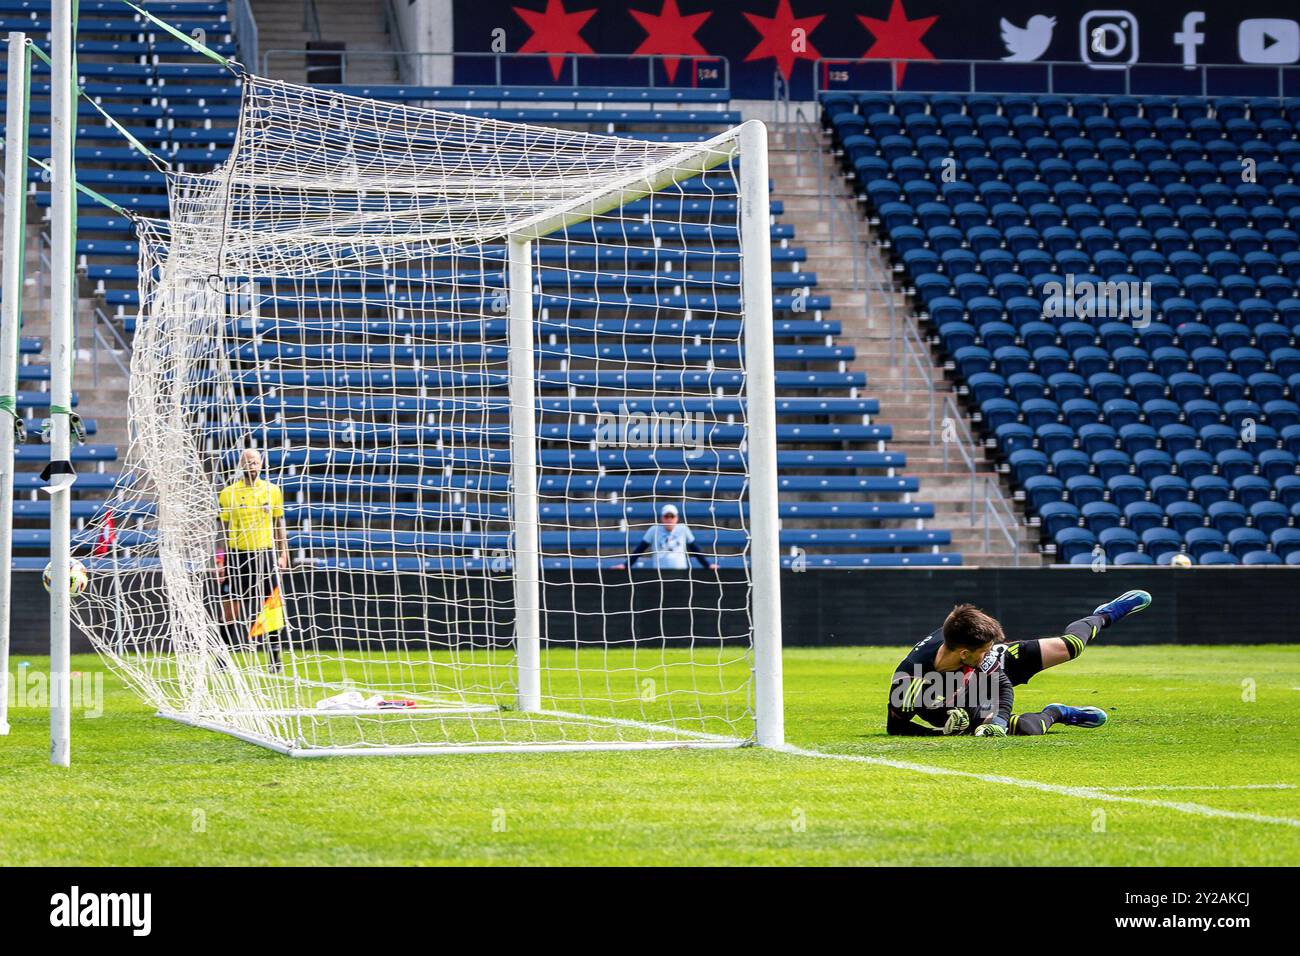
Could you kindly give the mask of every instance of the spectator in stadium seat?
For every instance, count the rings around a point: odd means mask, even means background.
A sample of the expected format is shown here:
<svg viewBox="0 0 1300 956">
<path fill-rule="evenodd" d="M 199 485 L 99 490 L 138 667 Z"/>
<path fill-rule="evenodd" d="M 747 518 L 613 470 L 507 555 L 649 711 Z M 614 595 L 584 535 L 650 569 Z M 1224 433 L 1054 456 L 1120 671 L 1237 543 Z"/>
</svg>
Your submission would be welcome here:
<svg viewBox="0 0 1300 956">
<path fill-rule="evenodd" d="M 667 504 L 661 508 L 660 523 L 648 528 L 642 540 L 628 558 L 634 565 L 641 554 L 649 551 L 650 555 L 646 560 L 647 566 L 661 570 L 689 570 L 688 554 L 692 556 L 706 569 L 717 569 L 717 564 L 709 561 L 696 543 L 694 534 L 688 526 L 679 520 L 679 513 L 675 505 Z M 626 563 L 615 564 L 615 571 L 626 568 Z"/>
</svg>

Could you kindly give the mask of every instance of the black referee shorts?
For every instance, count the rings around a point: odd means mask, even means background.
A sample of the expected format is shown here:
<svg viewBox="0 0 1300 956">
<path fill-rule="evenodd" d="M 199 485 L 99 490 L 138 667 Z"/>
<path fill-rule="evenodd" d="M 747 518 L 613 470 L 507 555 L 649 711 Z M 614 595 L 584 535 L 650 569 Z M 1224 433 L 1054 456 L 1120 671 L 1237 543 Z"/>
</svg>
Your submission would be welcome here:
<svg viewBox="0 0 1300 956">
<path fill-rule="evenodd" d="M 245 550 L 231 550 L 226 552 L 225 563 L 225 579 L 222 589 L 223 596 L 240 603 L 242 614 L 257 614 L 262 604 L 273 592 L 278 582 L 278 570 L 275 549 Z M 251 603 L 254 610 L 248 611 Z"/>
</svg>

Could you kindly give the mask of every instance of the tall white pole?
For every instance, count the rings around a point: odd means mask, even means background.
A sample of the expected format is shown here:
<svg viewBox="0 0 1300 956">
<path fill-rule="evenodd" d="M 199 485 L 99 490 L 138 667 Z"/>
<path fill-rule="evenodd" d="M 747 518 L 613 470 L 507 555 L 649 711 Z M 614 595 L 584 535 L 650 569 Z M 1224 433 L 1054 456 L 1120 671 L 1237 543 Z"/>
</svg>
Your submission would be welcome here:
<svg viewBox="0 0 1300 956">
<path fill-rule="evenodd" d="M 775 374 L 771 271 L 769 177 L 766 125 L 753 119 L 740 126 L 740 231 L 742 255 L 742 292 L 750 480 L 751 566 L 753 598 L 756 728 L 757 743 L 763 746 L 781 747 L 784 743 L 781 610 L 775 393 Z"/>
<path fill-rule="evenodd" d="M 52 233 L 50 337 L 51 363 L 50 525 L 51 534 L 50 715 L 51 764 L 70 766 L 70 714 L 69 685 L 70 627 L 70 480 L 56 469 L 70 461 L 71 372 L 74 353 L 72 334 L 75 303 L 74 262 L 75 196 L 72 147 L 76 120 L 73 80 L 72 0 L 53 0 L 51 14 L 51 155 Z"/>
<path fill-rule="evenodd" d="M 8 79 L 5 139 L 5 182 L 2 289 L 0 293 L 0 395 L 11 402 L 16 396 L 16 379 L 23 287 L 27 152 L 28 55 L 25 33 L 11 31 L 8 35 Z M 12 552 L 14 465 L 14 423 L 0 413 L 0 735 L 8 735 L 8 679 L 10 652 L 10 616 L 12 585 Z M 10 411 L 17 415 L 16 404 Z"/>
<path fill-rule="evenodd" d="M 515 632 L 519 710 L 529 713 L 541 709 L 540 650 L 540 565 L 533 310 L 531 244 L 527 239 L 511 237 L 508 244 L 508 365 L 510 408 L 512 511 L 514 540 L 513 568 L 516 615 Z"/>
</svg>

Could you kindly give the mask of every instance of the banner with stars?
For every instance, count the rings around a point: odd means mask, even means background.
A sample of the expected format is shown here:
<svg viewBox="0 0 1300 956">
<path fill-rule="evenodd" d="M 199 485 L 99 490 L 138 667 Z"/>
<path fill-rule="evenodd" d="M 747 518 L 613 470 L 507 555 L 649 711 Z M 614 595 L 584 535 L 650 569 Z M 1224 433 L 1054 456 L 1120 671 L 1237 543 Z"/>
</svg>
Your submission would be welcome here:
<svg viewBox="0 0 1300 956">
<path fill-rule="evenodd" d="M 848 87 L 959 88 L 965 76 L 935 86 L 941 61 L 984 60 L 1031 72 L 1048 61 L 1066 63 L 1102 84 L 1115 81 L 1117 69 L 1135 62 L 1193 66 L 1208 63 L 1244 64 L 1264 72 L 1300 62 L 1300 15 L 1293 0 L 1216 0 L 1172 7 L 1166 0 L 1124 0 L 1123 4 L 1061 0 L 1004 0 L 993 6 L 924 0 L 453 0 L 454 49 L 458 52 L 506 52 L 538 55 L 512 64 L 503 83 L 573 83 L 573 56 L 603 55 L 601 60 L 579 60 L 580 85 L 630 85 L 721 86 L 729 80 L 719 58 L 727 60 L 731 93 L 736 98 L 771 98 L 783 79 L 796 99 L 810 99 L 816 86 L 835 88 L 836 77 Z M 488 83 L 493 64 L 457 61 L 455 82 Z M 831 60 L 897 60 L 891 79 L 888 63 L 869 71 L 836 68 Z M 1284 78 L 1287 95 L 1300 95 L 1300 65 Z M 813 76 L 819 59 L 823 76 Z"/>
</svg>

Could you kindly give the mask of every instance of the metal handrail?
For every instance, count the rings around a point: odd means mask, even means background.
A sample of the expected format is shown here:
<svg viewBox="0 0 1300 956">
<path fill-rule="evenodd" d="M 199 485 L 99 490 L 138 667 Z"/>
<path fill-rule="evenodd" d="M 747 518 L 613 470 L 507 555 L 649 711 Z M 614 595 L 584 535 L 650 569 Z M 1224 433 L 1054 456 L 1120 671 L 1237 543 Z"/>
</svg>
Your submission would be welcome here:
<svg viewBox="0 0 1300 956">
<path fill-rule="evenodd" d="M 895 330 L 901 330 L 900 341 L 902 348 L 895 350 L 891 339 L 891 356 L 902 372 L 902 389 L 911 390 L 911 370 L 915 368 L 927 394 L 928 425 L 930 446 L 934 446 L 936 438 L 936 400 L 937 390 L 928 348 L 922 340 L 914 323 L 906 320 L 892 323 Z"/>
<path fill-rule="evenodd" d="M 255 69 L 259 61 L 258 44 L 258 28 L 249 0 L 228 0 L 228 16 L 233 26 L 239 55 L 240 62 Z"/>
<path fill-rule="evenodd" d="M 50 276 L 52 251 L 47 255 L 50 244 L 50 237 L 46 231 L 38 231 L 38 258 L 39 272 L 36 277 L 36 282 L 38 301 L 41 313 L 48 317 L 50 309 L 49 298 L 47 294 L 47 285 Z"/>
<path fill-rule="evenodd" d="M 101 349 L 105 352 L 125 377 L 130 377 L 129 357 L 132 353 L 132 346 L 117 326 L 98 306 L 94 306 L 91 324 L 91 354 L 92 364 L 91 373 L 93 385 L 98 386 L 100 381 Z M 49 317 L 49 298 L 47 292 L 47 284 L 52 276 L 51 255 L 47 253 L 50 245 L 50 237 L 45 231 L 38 232 L 38 262 L 40 269 L 36 282 L 40 312 Z M 128 360 L 124 363 L 118 354 L 119 350 L 126 353 Z M 111 333 L 106 337 L 100 329 L 101 324 Z"/>
<path fill-rule="evenodd" d="M 129 358 L 132 351 L 130 345 L 115 324 L 99 307 L 95 306 L 93 310 L 92 329 L 92 382 L 96 387 L 100 383 L 100 357 L 101 345 L 123 376 L 130 379 L 130 364 L 129 359 L 124 363 L 118 355 L 118 351 L 124 351 Z M 107 328 L 111 337 L 106 339 L 100 329 L 101 324 Z"/>
<path fill-rule="evenodd" d="M 402 29 L 401 21 L 394 7 L 394 0 L 384 0 L 382 4 L 385 30 L 389 35 L 396 51 L 403 53 L 409 52 L 410 48 Z M 403 58 L 398 63 L 399 77 L 404 84 L 418 82 L 418 77 L 413 78 L 409 66 L 409 61 Z"/>
<path fill-rule="evenodd" d="M 785 124 L 790 124 L 791 96 L 791 89 L 788 81 L 779 70 L 773 70 L 773 122 Z"/>
<path fill-rule="evenodd" d="M 984 489 L 984 553 L 989 553 L 991 523 L 996 523 L 997 527 L 1011 547 L 1015 566 L 1019 567 L 1021 558 L 1019 539 L 1014 532 L 1018 523 L 1013 509 L 1007 504 L 996 481 L 991 476 L 985 476 Z M 1002 512 L 1006 515 L 1004 519 Z"/>
<path fill-rule="evenodd" d="M 997 482 L 990 476 L 980 474 L 976 460 L 978 446 L 952 396 L 946 394 L 943 405 L 944 414 L 943 429 L 943 467 L 946 474 L 950 468 L 950 447 L 955 447 L 970 474 L 970 523 L 973 528 L 977 525 L 977 514 L 983 512 L 984 550 L 988 554 L 992 529 L 995 524 L 1011 548 L 1016 565 L 1020 565 L 1020 552 L 1019 539 L 1014 532 L 1018 522 L 1014 511 L 1007 503 Z"/>
<path fill-rule="evenodd" d="M 1081 61 L 1042 60 L 1025 62 L 977 59 L 910 60 L 903 58 L 864 58 L 822 57 L 814 63 L 814 92 L 900 92 L 896 65 L 911 65 L 915 77 L 917 70 L 950 67 L 961 67 L 968 79 L 966 87 L 948 86 L 928 88 L 923 84 L 910 83 L 907 92 L 946 93 L 1064 93 L 1082 95 L 1131 95 L 1134 91 L 1133 75 L 1149 72 L 1172 73 L 1184 81 L 1163 89 L 1140 89 L 1140 95 L 1243 95 L 1235 92 L 1216 94 L 1211 92 L 1210 78 L 1212 71 L 1251 71 L 1258 75 L 1276 75 L 1276 93 L 1258 94 L 1285 99 L 1287 73 L 1300 74 L 1300 66 L 1289 64 L 1272 65 L 1209 63 L 1185 65 L 1181 63 L 1158 63 L 1108 64 L 1100 68 Z M 831 67 L 836 64 L 856 68 L 884 69 L 889 81 L 878 86 L 830 87 Z M 1058 74 L 1068 69 L 1091 77 L 1097 86 L 1105 79 L 1101 74 L 1123 75 L 1123 91 L 1099 91 L 1095 89 L 1059 90 Z M 996 68 L 1016 77 L 1009 89 L 994 85 L 981 88 L 976 77 L 981 68 Z M 1033 89 L 1025 74 L 1038 70 L 1044 72 L 1045 89 Z M 1188 90 L 1186 80 L 1191 71 L 1197 71 L 1199 91 Z"/>
<path fill-rule="evenodd" d="M 887 273 L 877 268 L 873 256 L 874 243 L 868 225 L 862 218 L 849 214 L 830 192 L 830 184 L 836 174 L 834 169 L 826 169 L 830 158 L 818 142 L 819 130 L 806 116 L 803 106 L 796 106 L 792 123 L 795 133 L 796 175 L 804 175 L 804 138 L 809 139 L 809 158 L 815 158 L 818 184 L 818 214 L 826 222 L 832 243 L 841 227 L 862 252 L 861 267 L 854 258 L 853 287 L 865 293 L 867 313 L 873 316 L 875 299 L 878 295 L 889 321 L 890 362 L 902 370 L 901 388 L 911 391 L 913 371 L 928 394 L 930 442 L 934 444 L 936 411 L 935 400 L 936 388 L 928 353 L 914 324 L 899 317 L 895 301 L 898 290 Z"/>
<path fill-rule="evenodd" d="M 721 63 L 722 71 L 717 87 L 702 87 L 730 92 L 730 63 L 728 57 L 713 55 L 700 56 L 652 54 L 553 54 L 391 50 L 385 51 L 352 51 L 344 50 L 327 52 L 339 58 L 345 75 L 348 61 L 356 59 L 394 58 L 417 61 L 450 61 L 452 67 L 462 60 L 492 60 L 494 69 L 493 83 L 470 83 L 462 85 L 495 86 L 542 86 L 580 90 L 586 88 L 603 91 L 626 89 L 685 89 L 679 85 L 656 82 L 655 64 L 670 59 L 690 63 L 694 79 L 696 65 L 707 63 Z M 549 61 L 561 57 L 570 68 L 570 82 L 504 83 L 503 64 L 520 61 Z M 639 62 L 647 64 L 647 82 L 636 86 L 614 87 L 597 77 L 589 83 L 580 82 L 580 64 L 584 62 L 607 63 Z M 261 75 L 271 76 L 271 59 L 276 56 L 305 58 L 309 54 L 323 52 L 302 48 L 274 48 L 261 53 Z M 459 85 L 449 75 L 447 81 L 436 85 Z"/>
</svg>

